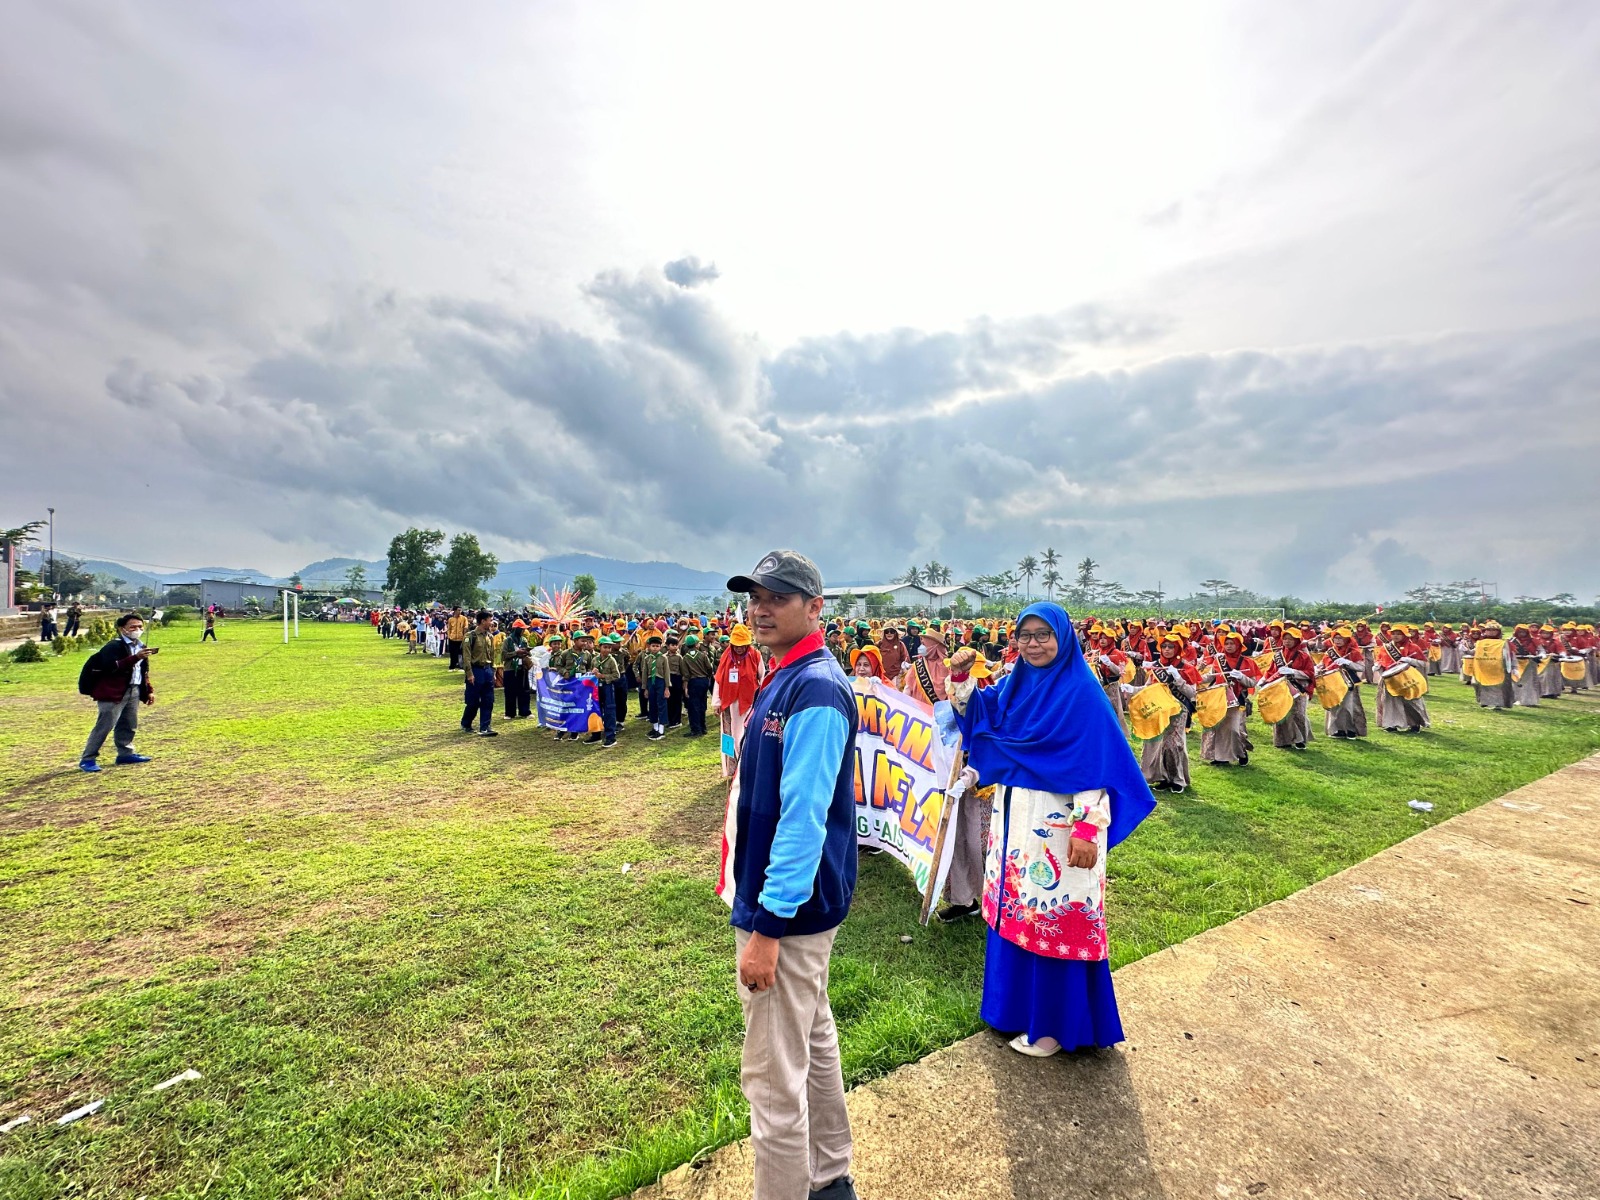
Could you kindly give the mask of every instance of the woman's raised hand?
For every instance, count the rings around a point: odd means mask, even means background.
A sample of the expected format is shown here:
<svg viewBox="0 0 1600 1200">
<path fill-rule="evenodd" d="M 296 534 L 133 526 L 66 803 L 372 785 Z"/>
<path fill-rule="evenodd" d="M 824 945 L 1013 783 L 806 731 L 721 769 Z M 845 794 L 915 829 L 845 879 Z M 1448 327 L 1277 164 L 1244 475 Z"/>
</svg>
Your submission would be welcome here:
<svg viewBox="0 0 1600 1200">
<path fill-rule="evenodd" d="M 955 675 L 963 675 L 969 673 L 972 666 L 975 662 L 978 654 L 972 647 L 963 647 L 957 651 L 950 661 L 949 665 L 951 673 Z"/>
</svg>

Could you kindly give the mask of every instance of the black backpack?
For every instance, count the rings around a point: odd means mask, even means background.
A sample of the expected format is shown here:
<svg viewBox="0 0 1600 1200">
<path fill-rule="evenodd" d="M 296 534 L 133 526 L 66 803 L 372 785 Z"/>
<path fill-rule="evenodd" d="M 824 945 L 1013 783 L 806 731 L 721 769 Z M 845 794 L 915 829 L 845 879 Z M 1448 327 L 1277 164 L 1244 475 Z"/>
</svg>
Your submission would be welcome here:
<svg viewBox="0 0 1600 1200">
<path fill-rule="evenodd" d="M 86 660 L 80 671 L 78 682 L 78 690 L 79 694 L 92 697 L 95 685 L 103 671 L 97 661 L 99 654 L 91 654 Z"/>
</svg>

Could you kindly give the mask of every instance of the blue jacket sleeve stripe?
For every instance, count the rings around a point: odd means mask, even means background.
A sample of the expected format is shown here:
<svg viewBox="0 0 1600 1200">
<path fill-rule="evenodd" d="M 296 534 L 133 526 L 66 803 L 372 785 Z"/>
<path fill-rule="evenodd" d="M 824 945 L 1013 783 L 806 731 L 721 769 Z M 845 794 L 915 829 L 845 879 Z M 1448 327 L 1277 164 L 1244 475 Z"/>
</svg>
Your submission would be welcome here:
<svg viewBox="0 0 1600 1200">
<path fill-rule="evenodd" d="M 773 839 L 759 905 L 773 915 L 787 920 L 812 896 L 824 844 L 828 813 L 834 795 L 849 731 L 845 715 L 832 707 L 804 708 L 790 716 L 784 728 L 779 820 Z"/>
</svg>

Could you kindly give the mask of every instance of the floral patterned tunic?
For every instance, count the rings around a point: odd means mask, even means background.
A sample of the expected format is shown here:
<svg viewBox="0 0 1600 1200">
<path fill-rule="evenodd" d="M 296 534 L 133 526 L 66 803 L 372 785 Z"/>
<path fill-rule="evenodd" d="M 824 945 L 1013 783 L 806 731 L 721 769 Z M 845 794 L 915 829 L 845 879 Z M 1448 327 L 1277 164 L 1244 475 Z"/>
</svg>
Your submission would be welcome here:
<svg viewBox="0 0 1600 1200">
<path fill-rule="evenodd" d="M 998 791 L 989 829 L 982 910 L 986 922 L 1003 938 L 1035 954 L 1062 959 L 1099 960 L 1107 957 L 1104 899 L 1105 891 L 1106 830 L 1110 820 L 1108 793 L 1100 789 L 1069 795 L 1002 787 Z M 1065 865 L 1070 838 L 1095 841 L 1098 851 L 1094 867 L 1078 868 Z"/>
<path fill-rule="evenodd" d="M 988 832 L 982 907 L 984 919 L 1002 938 L 1030 952 L 1052 958 L 1092 961 L 1106 959 L 1105 892 L 1106 832 L 1110 822 L 1110 800 L 1103 788 L 1066 795 L 1003 785 L 997 789 Z M 1071 838 L 1094 841 L 1099 852 L 1091 869 L 1067 866 L 1068 843 Z M 963 709 L 974 685 L 970 679 L 950 684 L 951 702 Z"/>
</svg>

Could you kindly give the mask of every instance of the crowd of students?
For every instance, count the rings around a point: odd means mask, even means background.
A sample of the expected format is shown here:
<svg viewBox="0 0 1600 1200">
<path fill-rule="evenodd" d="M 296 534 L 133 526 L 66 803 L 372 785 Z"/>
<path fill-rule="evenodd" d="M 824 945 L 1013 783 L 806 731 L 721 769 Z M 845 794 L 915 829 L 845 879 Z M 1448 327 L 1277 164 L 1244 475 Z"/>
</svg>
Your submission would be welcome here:
<svg viewBox="0 0 1600 1200">
<path fill-rule="evenodd" d="M 1246 718 L 1259 712 L 1277 749 L 1303 750 L 1313 737 L 1312 701 L 1323 709 L 1324 733 L 1337 740 L 1369 736 L 1363 685 L 1374 688 L 1375 722 L 1388 733 L 1415 734 L 1428 727 L 1427 679 L 1458 675 L 1487 709 L 1531 706 L 1600 684 L 1600 640 L 1591 624 L 1516 625 L 1508 639 L 1497 622 L 1407 623 L 1105 619 L 1088 616 L 1075 622 L 1078 638 L 1110 704 L 1139 746 L 1145 777 L 1154 788 L 1182 792 L 1190 785 L 1188 735 L 1199 726 L 1201 759 L 1210 766 L 1246 766 L 1255 747 Z M 609 748 L 631 717 L 654 741 L 687 724 L 686 738 L 707 734 L 708 709 L 737 740 L 755 688 L 772 665 L 734 613 L 596 613 L 565 621 L 547 620 L 528 610 L 475 613 L 437 607 L 427 610 L 372 610 L 368 619 L 384 637 L 404 640 L 410 652 L 441 657 L 468 676 L 466 727 L 476 718 L 480 733 L 491 737 L 495 690 L 502 693 L 505 719 L 525 719 L 533 713 L 534 672 L 549 668 L 565 679 L 592 675 L 598 684 L 603 728 L 586 736 L 556 731 L 552 737 Z M 825 646 L 848 675 L 879 679 L 929 704 L 948 699 L 949 658 L 964 646 L 974 649 L 976 686 L 993 686 L 1019 658 L 1015 624 L 1002 619 L 946 620 L 913 617 L 886 619 L 833 618 L 825 627 Z"/>
</svg>

